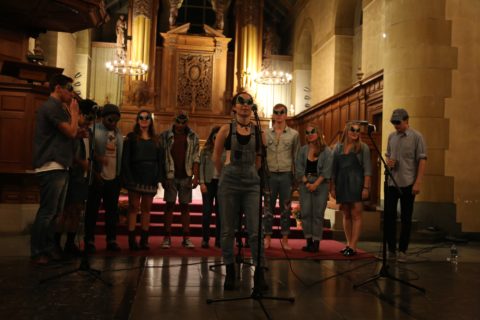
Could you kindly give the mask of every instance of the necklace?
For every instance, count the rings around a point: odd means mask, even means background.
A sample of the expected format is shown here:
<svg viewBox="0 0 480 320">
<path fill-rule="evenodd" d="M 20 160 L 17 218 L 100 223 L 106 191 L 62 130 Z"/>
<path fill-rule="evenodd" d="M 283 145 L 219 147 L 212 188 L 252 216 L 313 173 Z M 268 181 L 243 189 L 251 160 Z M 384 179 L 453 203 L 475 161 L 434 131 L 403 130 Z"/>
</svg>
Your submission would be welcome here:
<svg viewBox="0 0 480 320">
<path fill-rule="evenodd" d="M 238 121 L 237 120 L 237 124 L 242 128 L 245 129 L 249 129 L 251 125 L 251 122 L 250 122 L 247 124 L 243 124 Z"/>
</svg>

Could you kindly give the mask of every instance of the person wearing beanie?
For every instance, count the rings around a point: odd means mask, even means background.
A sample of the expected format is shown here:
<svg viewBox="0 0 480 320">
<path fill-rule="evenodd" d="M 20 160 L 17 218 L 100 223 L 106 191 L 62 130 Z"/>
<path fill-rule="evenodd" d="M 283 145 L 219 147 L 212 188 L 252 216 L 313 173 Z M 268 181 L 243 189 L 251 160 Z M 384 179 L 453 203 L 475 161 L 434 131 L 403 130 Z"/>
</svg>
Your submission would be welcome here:
<svg viewBox="0 0 480 320">
<path fill-rule="evenodd" d="M 96 251 L 94 236 L 94 232 L 100 205 L 103 201 L 103 206 L 105 210 L 105 217 L 106 247 L 108 251 L 117 251 L 121 250 L 116 241 L 116 228 L 118 217 L 118 201 L 121 185 L 120 177 L 123 146 L 123 137 L 117 125 L 121 116 L 119 108 L 113 104 L 106 104 L 103 108 L 101 114 L 101 122 L 95 124 L 95 148 L 93 157 L 94 165 L 94 180 L 88 192 L 88 199 L 85 217 L 85 250 L 91 253 Z"/>
<path fill-rule="evenodd" d="M 200 161 L 199 146 L 199 139 L 197 135 L 188 125 L 188 114 L 184 111 L 179 111 L 175 117 L 173 126 L 161 134 L 160 139 L 164 149 L 166 178 L 162 184 L 165 190 L 164 195 L 164 199 L 166 203 L 165 210 L 165 231 L 164 238 L 162 242 L 162 248 L 170 248 L 171 244 L 171 226 L 173 219 L 173 212 L 177 196 L 177 194 L 182 218 L 182 233 L 183 237 L 182 246 L 191 249 L 195 247 L 191 241 L 189 236 L 190 228 L 190 223 L 189 204 L 192 200 L 192 189 L 197 187 L 199 180 L 199 165 Z"/>
</svg>

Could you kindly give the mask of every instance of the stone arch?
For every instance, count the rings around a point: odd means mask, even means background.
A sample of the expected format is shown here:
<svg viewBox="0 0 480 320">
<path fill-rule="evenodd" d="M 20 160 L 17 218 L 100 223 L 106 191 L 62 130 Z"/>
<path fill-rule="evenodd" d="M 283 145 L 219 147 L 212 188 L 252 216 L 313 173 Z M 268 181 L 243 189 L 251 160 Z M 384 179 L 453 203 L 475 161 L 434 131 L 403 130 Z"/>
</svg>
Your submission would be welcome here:
<svg viewBox="0 0 480 320">
<path fill-rule="evenodd" d="M 334 33 L 337 35 L 354 35 L 354 25 L 355 17 L 357 6 L 361 5 L 361 0 L 337 0 L 336 7 L 334 23 Z"/>
</svg>

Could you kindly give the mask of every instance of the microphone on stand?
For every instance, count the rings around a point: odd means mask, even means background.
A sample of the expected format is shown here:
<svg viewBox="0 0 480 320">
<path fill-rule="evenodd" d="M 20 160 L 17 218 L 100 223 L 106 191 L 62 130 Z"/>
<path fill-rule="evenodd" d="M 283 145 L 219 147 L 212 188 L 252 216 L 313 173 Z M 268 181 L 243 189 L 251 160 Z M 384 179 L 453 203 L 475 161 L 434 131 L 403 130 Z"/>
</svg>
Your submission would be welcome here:
<svg viewBox="0 0 480 320">
<path fill-rule="evenodd" d="M 256 113 L 258 109 L 257 104 L 253 104 L 251 108 L 251 110 L 255 113 Z"/>
</svg>

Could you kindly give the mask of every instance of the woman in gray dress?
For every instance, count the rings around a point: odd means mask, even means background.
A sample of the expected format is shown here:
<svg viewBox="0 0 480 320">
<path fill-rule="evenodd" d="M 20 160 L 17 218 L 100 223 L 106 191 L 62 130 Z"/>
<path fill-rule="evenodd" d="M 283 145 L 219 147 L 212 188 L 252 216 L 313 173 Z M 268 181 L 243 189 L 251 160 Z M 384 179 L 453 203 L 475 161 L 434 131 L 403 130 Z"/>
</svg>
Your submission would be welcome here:
<svg viewBox="0 0 480 320">
<path fill-rule="evenodd" d="M 343 225 L 347 243 L 345 248 L 340 252 L 345 256 L 352 256 L 356 254 L 357 245 L 361 231 L 362 223 L 363 200 L 367 199 L 369 195 L 371 180 L 371 168 L 370 151 L 367 145 L 361 141 L 360 128 L 359 124 L 355 122 L 351 122 L 346 124 L 341 140 L 335 147 L 334 151 L 331 190 L 332 195 L 340 205 L 340 208 L 343 212 Z"/>
</svg>

